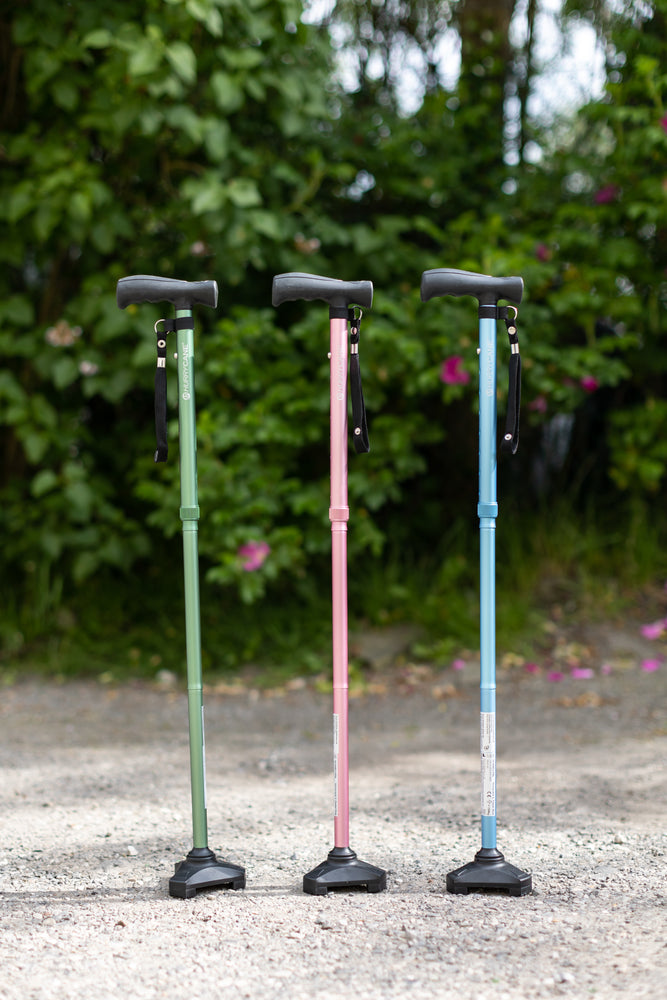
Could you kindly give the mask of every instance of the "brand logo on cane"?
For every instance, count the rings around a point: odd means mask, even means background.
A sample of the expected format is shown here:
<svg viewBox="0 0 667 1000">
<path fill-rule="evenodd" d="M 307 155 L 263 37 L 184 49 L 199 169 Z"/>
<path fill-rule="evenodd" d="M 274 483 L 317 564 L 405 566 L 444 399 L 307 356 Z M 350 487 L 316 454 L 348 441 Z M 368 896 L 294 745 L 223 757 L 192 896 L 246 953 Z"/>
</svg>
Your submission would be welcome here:
<svg viewBox="0 0 667 1000">
<path fill-rule="evenodd" d="M 493 396 L 494 388 L 493 356 L 494 358 L 493 344 L 489 343 L 487 346 L 487 367 L 486 390 L 487 397 Z"/>
<path fill-rule="evenodd" d="M 345 355 L 341 353 L 337 358 L 336 379 L 336 398 L 339 402 L 345 398 L 346 379 L 345 362 Z"/>
<path fill-rule="evenodd" d="M 189 349 L 188 345 L 184 345 L 181 355 L 182 363 L 182 397 L 185 401 L 190 399 L 190 366 Z"/>
</svg>

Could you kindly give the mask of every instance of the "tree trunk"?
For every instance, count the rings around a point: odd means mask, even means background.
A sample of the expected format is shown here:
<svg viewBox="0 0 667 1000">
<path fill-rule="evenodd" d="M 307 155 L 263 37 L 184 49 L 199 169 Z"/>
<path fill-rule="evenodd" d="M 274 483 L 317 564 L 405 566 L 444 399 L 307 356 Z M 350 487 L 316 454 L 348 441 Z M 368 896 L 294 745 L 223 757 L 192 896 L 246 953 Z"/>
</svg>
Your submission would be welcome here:
<svg viewBox="0 0 667 1000">
<path fill-rule="evenodd" d="M 509 39 L 509 28 L 516 0 L 461 0 L 457 9 L 457 20 L 461 43 L 461 68 L 458 91 L 460 101 L 459 118 L 467 145 L 470 171 L 475 175 L 479 195 L 483 198 L 495 191 L 504 162 L 504 136 L 506 83 L 512 71 L 512 50 Z"/>
</svg>

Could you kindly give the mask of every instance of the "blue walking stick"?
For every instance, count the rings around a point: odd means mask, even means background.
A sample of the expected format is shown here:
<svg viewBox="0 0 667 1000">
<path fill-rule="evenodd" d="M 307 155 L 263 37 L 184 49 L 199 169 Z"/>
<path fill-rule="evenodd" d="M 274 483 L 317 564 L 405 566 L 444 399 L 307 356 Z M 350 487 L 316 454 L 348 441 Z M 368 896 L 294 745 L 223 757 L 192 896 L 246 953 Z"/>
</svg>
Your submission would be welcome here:
<svg viewBox="0 0 667 1000">
<path fill-rule="evenodd" d="M 160 320 L 154 325 L 157 338 L 157 363 L 155 381 L 156 462 L 167 461 L 166 367 L 166 336 L 175 331 L 177 339 L 181 499 L 180 516 L 182 523 L 184 568 L 186 642 L 193 847 L 184 860 L 177 863 L 169 884 L 169 894 L 174 897 L 191 898 L 200 890 L 215 888 L 245 888 L 245 872 L 243 868 L 218 859 L 208 846 L 206 790 L 198 558 L 198 527 L 199 511 L 197 483 L 193 305 L 217 306 L 218 289 L 215 281 L 190 282 L 154 276 L 134 275 L 119 279 L 117 286 L 117 304 L 121 309 L 131 304 L 170 302 L 176 309 L 176 319 Z"/>
<path fill-rule="evenodd" d="M 496 481 L 496 444 L 497 422 L 496 387 L 496 322 L 501 318 L 506 321 L 511 348 L 508 413 L 501 449 L 513 455 L 518 448 L 520 391 L 520 357 L 516 323 L 517 309 L 523 295 L 523 280 L 519 277 L 499 278 L 481 274 L 451 269 L 435 269 L 422 273 L 421 301 L 446 295 L 475 297 L 479 304 L 479 489 L 478 515 L 480 527 L 480 711 L 481 795 L 481 826 L 482 844 L 473 862 L 447 874 L 447 890 L 456 893 L 484 890 L 503 890 L 514 896 L 527 895 L 532 889 L 531 875 L 506 862 L 496 843 L 496 708 L 495 651 L 495 525 L 498 512 Z M 499 300 L 510 302 L 514 306 L 498 307 Z"/>
</svg>

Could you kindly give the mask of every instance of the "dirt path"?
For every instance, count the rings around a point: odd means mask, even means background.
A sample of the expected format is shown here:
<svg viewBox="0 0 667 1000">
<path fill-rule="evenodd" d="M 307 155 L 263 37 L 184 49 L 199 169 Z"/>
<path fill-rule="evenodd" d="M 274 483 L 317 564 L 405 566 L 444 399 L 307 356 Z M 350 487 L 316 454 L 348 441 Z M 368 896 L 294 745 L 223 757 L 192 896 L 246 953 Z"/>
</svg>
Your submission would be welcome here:
<svg viewBox="0 0 667 1000">
<path fill-rule="evenodd" d="M 206 710 L 210 847 L 247 868 L 245 891 L 213 891 L 187 901 L 169 898 L 166 881 L 191 845 L 186 703 L 183 693 L 136 686 L 20 683 L 3 690 L 0 700 L 0 997 L 15 1000 L 138 998 L 331 998 L 495 1000 L 540 997 L 667 997 L 666 897 L 667 879 L 667 669 L 648 674 L 630 669 L 556 685 L 519 671 L 502 676 L 498 691 L 499 846 L 509 861 L 533 872 L 534 894 L 520 899 L 497 895 L 454 896 L 445 892 L 446 871 L 471 860 L 479 845 L 478 707 L 475 675 L 451 675 L 441 684 L 363 695 L 351 701 L 351 844 L 362 858 L 388 869 L 388 890 L 382 894 L 342 893 L 316 898 L 301 893 L 301 875 L 324 858 L 332 843 L 330 699 L 307 687 L 270 698 L 251 690 L 235 695 L 208 692 Z"/>
</svg>

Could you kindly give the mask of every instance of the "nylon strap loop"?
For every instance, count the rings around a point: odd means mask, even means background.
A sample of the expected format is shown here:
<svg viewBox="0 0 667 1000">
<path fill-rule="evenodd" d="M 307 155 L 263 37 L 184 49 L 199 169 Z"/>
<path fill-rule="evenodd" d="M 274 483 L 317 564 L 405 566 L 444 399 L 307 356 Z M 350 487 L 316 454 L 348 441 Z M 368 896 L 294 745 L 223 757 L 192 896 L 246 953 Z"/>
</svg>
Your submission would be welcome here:
<svg viewBox="0 0 667 1000">
<path fill-rule="evenodd" d="M 366 412 L 362 386 L 359 355 L 359 339 L 362 313 L 359 309 L 359 315 L 355 316 L 355 310 L 350 310 L 348 317 L 351 328 L 350 342 L 351 346 L 350 357 L 350 388 L 352 408 L 353 444 L 356 453 L 366 453 L 370 451 Z"/>
<path fill-rule="evenodd" d="M 155 399 L 154 403 L 155 417 L 156 447 L 154 455 L 154 463 L 166 462 L 168 455 L 167 428 L 167 384 L 166 363 L 167 333 L 173 326 L 173 321 L 163 320 L 158 320 L 154 327 L 157 338 L 157 363 L 155 375 Z M 160 323 L 164 325 L 163 331 L 159 329 Z"/>
<path fill-rule="evenodd" d="M 155 378 L 155 415 L 156 449 L 154 455 L 154 463 L 166 462 L 168 457 L 167 424 L 167 385 L 166 362 L 167 334 L 180 330 L 193 330 L 193 321 L 191 316 L 170 319 L 160 319 L 155 323 L 154 328 L 157 338 L 157 364 Z"/>
<path fill-rule="evenodd" d="M 164 332 L 173 332 L 181 330 L 190 330 L 194 329 L 192 316 L 186 316 L 184 317 L 178 317 L 171 319 L 163 319 L 158 321 L 158 323 L 164 323 Z"/>
<path fill-rule="evenodd" d="M 501 445 L 502 452 L 513 455 L 517 453 L 519 442 L 519 425 L 521 390 L 521 358 L 520 354 L 516 319 L 519 312 L 513 306 L 514 316 L 509 316 L 509 308 L 499 309 L 499 317 L 505 321 L 509 338 L 511 353 L 509 367 L 508 406 L 505 429 Z"/>
</svg>

